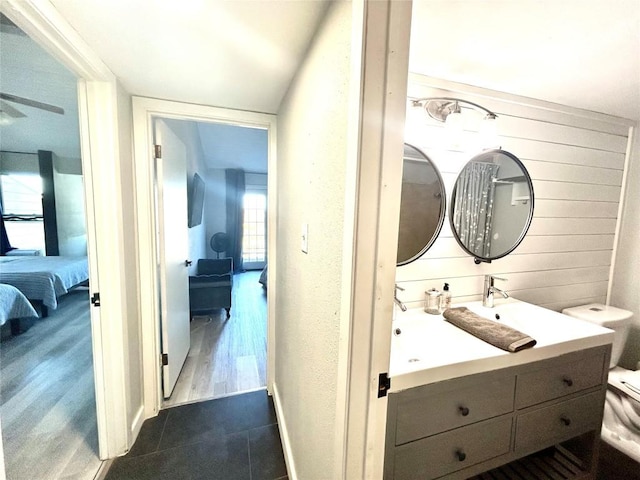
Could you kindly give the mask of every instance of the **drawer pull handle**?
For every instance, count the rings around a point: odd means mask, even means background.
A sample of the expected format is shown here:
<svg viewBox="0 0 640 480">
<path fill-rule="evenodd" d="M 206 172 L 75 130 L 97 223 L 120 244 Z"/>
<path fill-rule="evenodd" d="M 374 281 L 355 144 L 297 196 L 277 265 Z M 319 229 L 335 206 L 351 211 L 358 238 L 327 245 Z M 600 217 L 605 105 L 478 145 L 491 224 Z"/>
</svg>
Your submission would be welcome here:
<svg viewBox="0 0 640 480">
<path fill-rule="evenodd" d="M 566 417 L 567 416 L 562 416 L 560 420 L 565 426 L 569 426 L 571 423 L 571 422 L 570 418 Z"/>
<path fill-rule="evenodd" d="M 466 407 L 460 406 L 459 409 L 461 415 L 464 416 L 468 416 L 469 414 L 469 409 Z"/>
<path fill-rule="evenodd" d="M 571 378 L 565 377 L 564 377 L 562 381 L 568 387 L 569 387 L 573 386 L 573 382 Z"/>
<path fill-rule="evenodd" d="M 465 460 L 466 458 L 466 454 L 461 450 L 457 450 L 455 453 L 457 459 L 461 462 Z"/>
</svg>

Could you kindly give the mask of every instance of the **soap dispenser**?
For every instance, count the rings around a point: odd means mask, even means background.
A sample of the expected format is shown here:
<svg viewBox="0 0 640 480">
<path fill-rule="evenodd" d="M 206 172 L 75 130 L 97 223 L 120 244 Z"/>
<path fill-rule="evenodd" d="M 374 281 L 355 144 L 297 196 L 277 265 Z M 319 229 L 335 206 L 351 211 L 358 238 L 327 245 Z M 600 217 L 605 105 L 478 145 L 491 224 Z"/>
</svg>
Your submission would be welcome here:
<svg viewBox="0 0 640 480">
<path fill-rule="evenodd" d="M 444 283 L 443 290 L 440 297 L 440 312 L 445 312 L 443 311 L 451 307 L 451 300 L 452 298 L 448 283 Z"/>
</svg>

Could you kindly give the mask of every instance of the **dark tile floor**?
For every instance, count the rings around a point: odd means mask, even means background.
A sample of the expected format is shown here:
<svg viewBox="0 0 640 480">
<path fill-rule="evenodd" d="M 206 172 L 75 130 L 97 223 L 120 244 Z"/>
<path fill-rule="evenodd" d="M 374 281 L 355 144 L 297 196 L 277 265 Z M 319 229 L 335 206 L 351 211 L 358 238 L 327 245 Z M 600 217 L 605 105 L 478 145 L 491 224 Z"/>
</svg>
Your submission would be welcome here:
<svg viewBox="0 0 640 480">
<path fill-rule="evenodd" d="M 175 407 L 161 411 L 157 417 L 145 421 L 137 440 L 128 454 L 115 460 L 106 476 L 106 480 L 136 479 L 173 480 L 223 479 L 228 480 L 288 480 L 273 403 L 265 391 L 259 391 Z"/>
<path fill-rule="evenodd" d="M 263 390 L 204 402 L 175 407 L 161 411 L 159 415 L 145 422 L 134 446 L 128 454 L 115 460 L 106 476 L 106 480 L 169 480 L 197 480 L 201 479 L 218 480 L 288 480 L 275 413 L 272 400 Z M 640 480 L 640 465 L 604 442 L 601 442 L 601 453 L 597 480 Z"/>
<path fill-rule="evenodd" d="M 601 441 L 600 461 L 598 467 L 597 480 L 640 480 L 640 464 L 608 444 L 604 441 Z"/>
</svg>

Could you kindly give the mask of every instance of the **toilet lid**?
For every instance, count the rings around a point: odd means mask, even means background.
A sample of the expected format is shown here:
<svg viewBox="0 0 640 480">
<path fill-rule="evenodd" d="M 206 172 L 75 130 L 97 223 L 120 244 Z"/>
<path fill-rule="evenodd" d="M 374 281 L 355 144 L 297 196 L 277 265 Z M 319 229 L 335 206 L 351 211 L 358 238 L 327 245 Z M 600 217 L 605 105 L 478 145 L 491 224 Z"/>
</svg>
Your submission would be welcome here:
<svg viewBox="0 0 640 480">
<path fill-rule="evenodd" d="M 628 388 L 634 392 L 640 395 L 640 371 L 630 371 L 624 373 L 621 377 L 620 381 Z"/>
<path fill-rule="evenodd" d="M 632 398 L 637 402 L 640 403 L 640 371 L 635 371 L 627 370 L 621 367 L 615 367 L 609 371 L 608 381 L 609 385 Z"/>
</svg>

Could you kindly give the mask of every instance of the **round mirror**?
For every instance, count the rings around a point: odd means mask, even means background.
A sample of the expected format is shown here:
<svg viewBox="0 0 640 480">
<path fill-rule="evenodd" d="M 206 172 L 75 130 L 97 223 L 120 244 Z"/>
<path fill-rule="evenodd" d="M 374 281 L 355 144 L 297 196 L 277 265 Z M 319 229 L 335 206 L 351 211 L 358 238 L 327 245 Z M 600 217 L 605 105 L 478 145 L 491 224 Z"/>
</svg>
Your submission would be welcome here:
<svg viewBox="0 0 640 480">
<path fill-rule="evenodd" d="M 397 256 L 397 265 L 404 265 L 415 260 L 428 250 L 439 234 L 444 220 L 446 196 L 442 179 L 436 168 L 426 155 L 411 145 L 405 144 L 403 162 L 403 174 L 400 213 L 399 234 Z"/>
<path fill-rule="evenodd" d="M 490 150 L 473 157 L 460 172 L 452 193 L 451 204 L 450 221 L 454 236 L 462 248 L 475 258 L 476 263 L 486 262 L 503 257 L 515 249 L 523 239 L 530 225 L 534 207 L 534 193 L 530 176 L 521 161 L 511 153 L 501 150 Z"/>
</svg>

